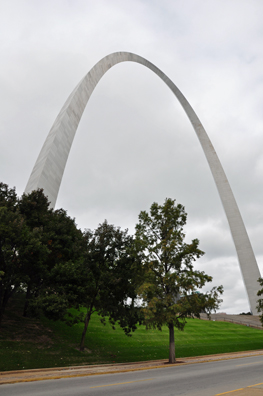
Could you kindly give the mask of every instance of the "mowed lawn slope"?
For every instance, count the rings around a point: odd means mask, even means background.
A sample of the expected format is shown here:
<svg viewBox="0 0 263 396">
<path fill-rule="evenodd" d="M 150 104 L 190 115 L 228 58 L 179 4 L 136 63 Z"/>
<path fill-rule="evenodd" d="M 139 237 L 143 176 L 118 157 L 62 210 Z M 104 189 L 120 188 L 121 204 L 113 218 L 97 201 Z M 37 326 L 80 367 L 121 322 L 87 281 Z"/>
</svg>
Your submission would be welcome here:
<svg viewBox="0 0 263 396">
<path fill-rule="evenodd" d="M 72 365 L 98 364 L 116 362 L 126 362 L 161 359 L 168 359 L 169 354 L 168 347 L 169 333 L 165 326 L 162 331 L 154 330 L 146 330 L 144 326 L 139 326 L 130 338 L 124 334 L 123 330 L 116 325 L 116 331 L 107 323 L 105 327 L 96 314 L 92 315 L 86 338 L 86 349 L 84 353 L 77 350 L 84 324 L 79 324 L 69 327 L 62 322 L 53 322 L 44 318 L 36 320 L 31 318 L 25 318 L 13 312 L 7 315 L 0 332 L 0 371 L 22 369 L 52 367 L 60 367 Z M 263 331 L 240 325 L 224 322 L 204 321 L 196 319 L 189 319 L 184 331 L 175 331 L 176 350 L 176 358 L 228 352 L 263 349 Z"/>
</svg>

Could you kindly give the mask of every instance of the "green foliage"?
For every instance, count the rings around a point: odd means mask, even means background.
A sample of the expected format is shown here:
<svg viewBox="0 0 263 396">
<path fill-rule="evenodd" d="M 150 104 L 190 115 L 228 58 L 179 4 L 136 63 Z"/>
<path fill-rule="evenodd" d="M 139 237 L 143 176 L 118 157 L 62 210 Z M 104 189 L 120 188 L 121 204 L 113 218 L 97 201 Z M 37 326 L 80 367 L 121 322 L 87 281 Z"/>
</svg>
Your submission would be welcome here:
<svg viewBox="0 0 263 396">
<path fill-rule="evenodd" d="M 185 244 L 184 239 L 183 227 L 186 222 L 186 214 L 182 205 L 175 205 L 175 200 L 166 199 L 163 207 L 155 203 L 151 206 L 150 214 L 144 211 L 139 214 L 139 222 L 136 227 L 136 235 L 137 247 L 143 256 L 144 275 L 144 281 L 139 290 L 139 294 L 143 300 L 145 319 L 147 326 L 160 328 L 165 324 L 173 322 L 176 327 L 183 329 L 187 316 L 199 316 L 202 311 L 209 313 L 219 305 L 218 295 L 222 292 L 222 287 L 212 289 L 210 293 L 202 294 L 196 292 L 208 282 L 212 282 L 212 277 L 194 269 L 193 262 L 204 254 L 198 247 L 199 241 L 195 238 L 191 244 Z"/>
<path fill-rule="evenodd" d="M 0 207 L 6 207 L 12 211 L 15 211 L 17 207 L 18 203 L 18 200 L 17 195 L 15 191 L 15 188 L 9 188 L 8 185 L 1 182 L 0 183 Z"/>
<path fill-rule="evenodd" d="M 72 261 L 76 261 L 76 268 L 86 249 L 86 244 L 82 232 L 77 229 L 74 219 L 70 218 L 64 210 L 55 210 L 49 209 L 49 203 L 42 190 L 33 191 L 29 194 L 24 194 L 19 200 L 14 189 L 9 189 L 6 184 L 0 183 L 0 324 L 6 307 L 9 300 L 19 289 L 26 290 L 26 299 L 24 309 L 24 316 L 31 314 L 37 315 L 41 310 L 49 317 L 56 318 L 62 318 L 67 311 L 70 301 L 75 299 L 74 290 L 64 289 L 62 283 L 53 277 L 59 271 L 68 281 L 72 273 L 68 268 L 75 267 Z"/>
<path fill-rule="evenodd" d="M 119 228 L 109 224 L 105 221 L 93 232 L 89 230 L 86 232 L 87 246 L 87 254 L 84 261 L 83 282 L 84 280 L 82 300 L 81 303 L 87 310 L 80 348 L 84 349 L 84 340 L 91 315 L 96 311 L 102 318 L 109 315 L 109 320 L 113 327 L 117 320 L 127 336 L 136 329 L 136 324 L 139 319 L 139 312 L 134 305 L 134 301 L 136 297 L 134 271 L 133 242 L 133 238 L 129 235 L 127 230 L 123 231 Z"/>
<path fill-rule="evenodd" d="M 23 287 L 27 280 L 27 277 L 25 269 L 27 264 L 26 264 L 33 254 L 43 251 L 43 247 L 39 241 L 38 237 L 27 225 L 24 217 L 19 210 L 19 201 L 14 189 L 9 189 L 6 184 L 0 183 L 0 270 L 1 274 L 0 285 L 0 326 L 2 321 L 4 311 L 9 300 L 19 288 Z"/>
<path fill-rule="evenodd" d="M 257 305 L 258 311 L 258 312 L 262 312 L 261 317 L 260 315 L 260 320 L 262 324 L 263 327 L 263 298 L 260 298 L 258 301 L 258 307 Z M 257 294 L 259 296 L 263 295 L 263 278 L 259 278 L 258 283 L 259 281 L 259 283 L 262 288 L 262 289 L 259 290 Z"/>
<path fill-rule="evenodd" d="M 71 301 L 75 302 L 76 297 L 69 286 L 73 284 L 72 273 L 76 271 L 74 261 L 78 266 L 78 262 L 82 257 L 86 247 L 82 232 L 77 228 L 74 220 L 68 216 L 65 210 L 61 209 L 57 210 L 49 209 L 49 203 L 42 190 L 36 190 L 27 195 L 23 195 L 19 203 L 19 207 L 21 214 L 25 217 L 27 226 L 38 237 L 39 243 L 42 248 L 32 252 L 25 262 L 26 284 L 27 291 L 24 312 L 25 317 L 28 313 L 35 314 L 42 310 L 47 317 L 54 319 L 62 319 L 66 312 Z M 61 282 L 56 276 L 58 272 L 65 282 Z"/>
<path fill-rule="evenodd" d="M 44 235 L 48 252 L 47 260 L 45 262 L 45 274 L 39 277 L 38 282 L 34 284 L 38 291 L 31 300 L 29 307 L 35 311 L 40 308 L 48 318 L 55 320 L 63 318 L 67 312 L 68 306 L 78 306 L 83 287 L 83 271 L 81 266 L 86 250 L 86 242 L 82 232 L 76 226 L 74 219 L 71 219 L 64 210 L 60 210 L 52 211 L 48 222 L 43 228 Z"/>
</svg>

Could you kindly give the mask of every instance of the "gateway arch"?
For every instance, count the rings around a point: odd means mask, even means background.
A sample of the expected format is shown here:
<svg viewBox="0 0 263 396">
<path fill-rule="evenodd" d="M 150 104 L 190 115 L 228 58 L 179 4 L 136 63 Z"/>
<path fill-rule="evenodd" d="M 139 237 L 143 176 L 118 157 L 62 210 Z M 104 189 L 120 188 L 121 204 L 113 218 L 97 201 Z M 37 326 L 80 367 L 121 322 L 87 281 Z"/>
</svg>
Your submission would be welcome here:
<svg viewBox="0 0 263 396">
<path fill-rule="evenodd" d="M 260 276 L 259 270 L 251 244 L 231 188 L 215 150 L 202 124 L 191 106 L 184 96 L 172 81 L 159 69 L 153 64 L 138 55 L 127 52 L 118 52 L 109 55 L 100 60 L 79 83 L 68 98 L 57 117 L 51 129 L 41 150 L 26 187 L 25 194 L 42 187 L 50 202 L 50 206 L 54 208 L 71 146 L 79 123 L 84 110 L 91 95 L 96 86 L 105 73 L 113 66 L 121 62 L 129 61 L 138 63 L 148 68 L 161 78 L 174 94 L 182 106 L 190 121 L 197 135 L 209 165 L 221 199 L 228 221 L 235 246 L 244 282 L 247 292 L 251 311 L 254 315 L 258 315 L 256 307 L 258 298 L 259 283 L 257 281 Z"/>
</svg>

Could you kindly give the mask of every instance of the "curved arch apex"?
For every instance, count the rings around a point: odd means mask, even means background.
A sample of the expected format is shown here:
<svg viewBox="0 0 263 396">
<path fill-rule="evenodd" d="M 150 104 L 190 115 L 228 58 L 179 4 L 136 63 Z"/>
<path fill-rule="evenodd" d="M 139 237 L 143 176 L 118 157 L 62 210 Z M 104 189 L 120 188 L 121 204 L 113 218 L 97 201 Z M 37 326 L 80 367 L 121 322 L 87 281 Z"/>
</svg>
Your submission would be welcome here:
<svg viewBox="0 0 263 396">
<path fill-rule="evenodd" d="M 228 221 L 235 246 L 244 282 L 247 292 L 251 311 L 254 315 L 258 315 L 256 307 L 257 303 L 257 291 L 259 287 L 257 281 L 260 276 L 258 265 L 240 213 L 237 204 L 222 166 L 214 148 L 202 124 L 188 101 L 174 83 L 156 66 L 141 56 L 128 52 L 115 52 L 104 57 L 92 68 L 71 93 L 58 115 L 44 143 L 26 186 L 25 193 L 28 193 L 38 188 L 43 188 L 50 201 L 51 208 L 55 206 L 56 201 L 67 160 L 76 131 L 84 110 L 93 91 L 102 77 L 110 68 L 119 63 L 129 61 L 138 63 L 148 68 L 161 78 L 166 85 L 170 88 L 182 106 L 194 128 L 211 170 Z"/>
</svg>

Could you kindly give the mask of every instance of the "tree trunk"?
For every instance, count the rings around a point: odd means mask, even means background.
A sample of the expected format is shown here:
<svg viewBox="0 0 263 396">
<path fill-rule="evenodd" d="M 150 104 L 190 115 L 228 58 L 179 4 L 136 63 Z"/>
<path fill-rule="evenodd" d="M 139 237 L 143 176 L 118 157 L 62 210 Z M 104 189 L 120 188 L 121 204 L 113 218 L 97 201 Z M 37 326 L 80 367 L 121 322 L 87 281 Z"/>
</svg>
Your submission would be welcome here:
<svg viewBox="0 0 263 396">
<path fill-rule="evenodd" d="M 26 317 L 27 317 L 28 311 L 29 300 L 30 298 L 31 289 L 30 285 L 28 285 L 26 295 L 24 307 L 23 316 Z"/>
<path fill-rule="evenodd" d="M 175 351 L 174 334 L 174 325 L 173 323 L 169 323 L 169 363 L 175 363 Z"/>
<path fill-rule="evenodd" d="M 87 330 L 91 315 L 92 307 L 88 309 L 87 312 L 86 317 L 85 315 L 84 328 L 82 334 L 80 346 L 80 351 L 84 351 L 85 337 Z"/>
<path fill-rule="evenodd" d="M 4 313 L 3 298 L 3 289 L 4 288 L 0 287 L 0 327 L 1 327 L 3 315 Z"/>
<path fill-rule="evenodd" d="M 2 323 L 3 316 L 5 309 L 5 308 L 1 303 L 0 310 L 0 329 L 2 325 Z"/>
<path fill-rule="evenodd" d="M 1 328 L 4 312 L 5 314 L 5 309 L 9 300 L 13 293 L 13 291 L 9 292 L 6 289 L 3 294 L 3 297 L 1 301 L 0 302 L 0 326 Z"/>
</svg>

